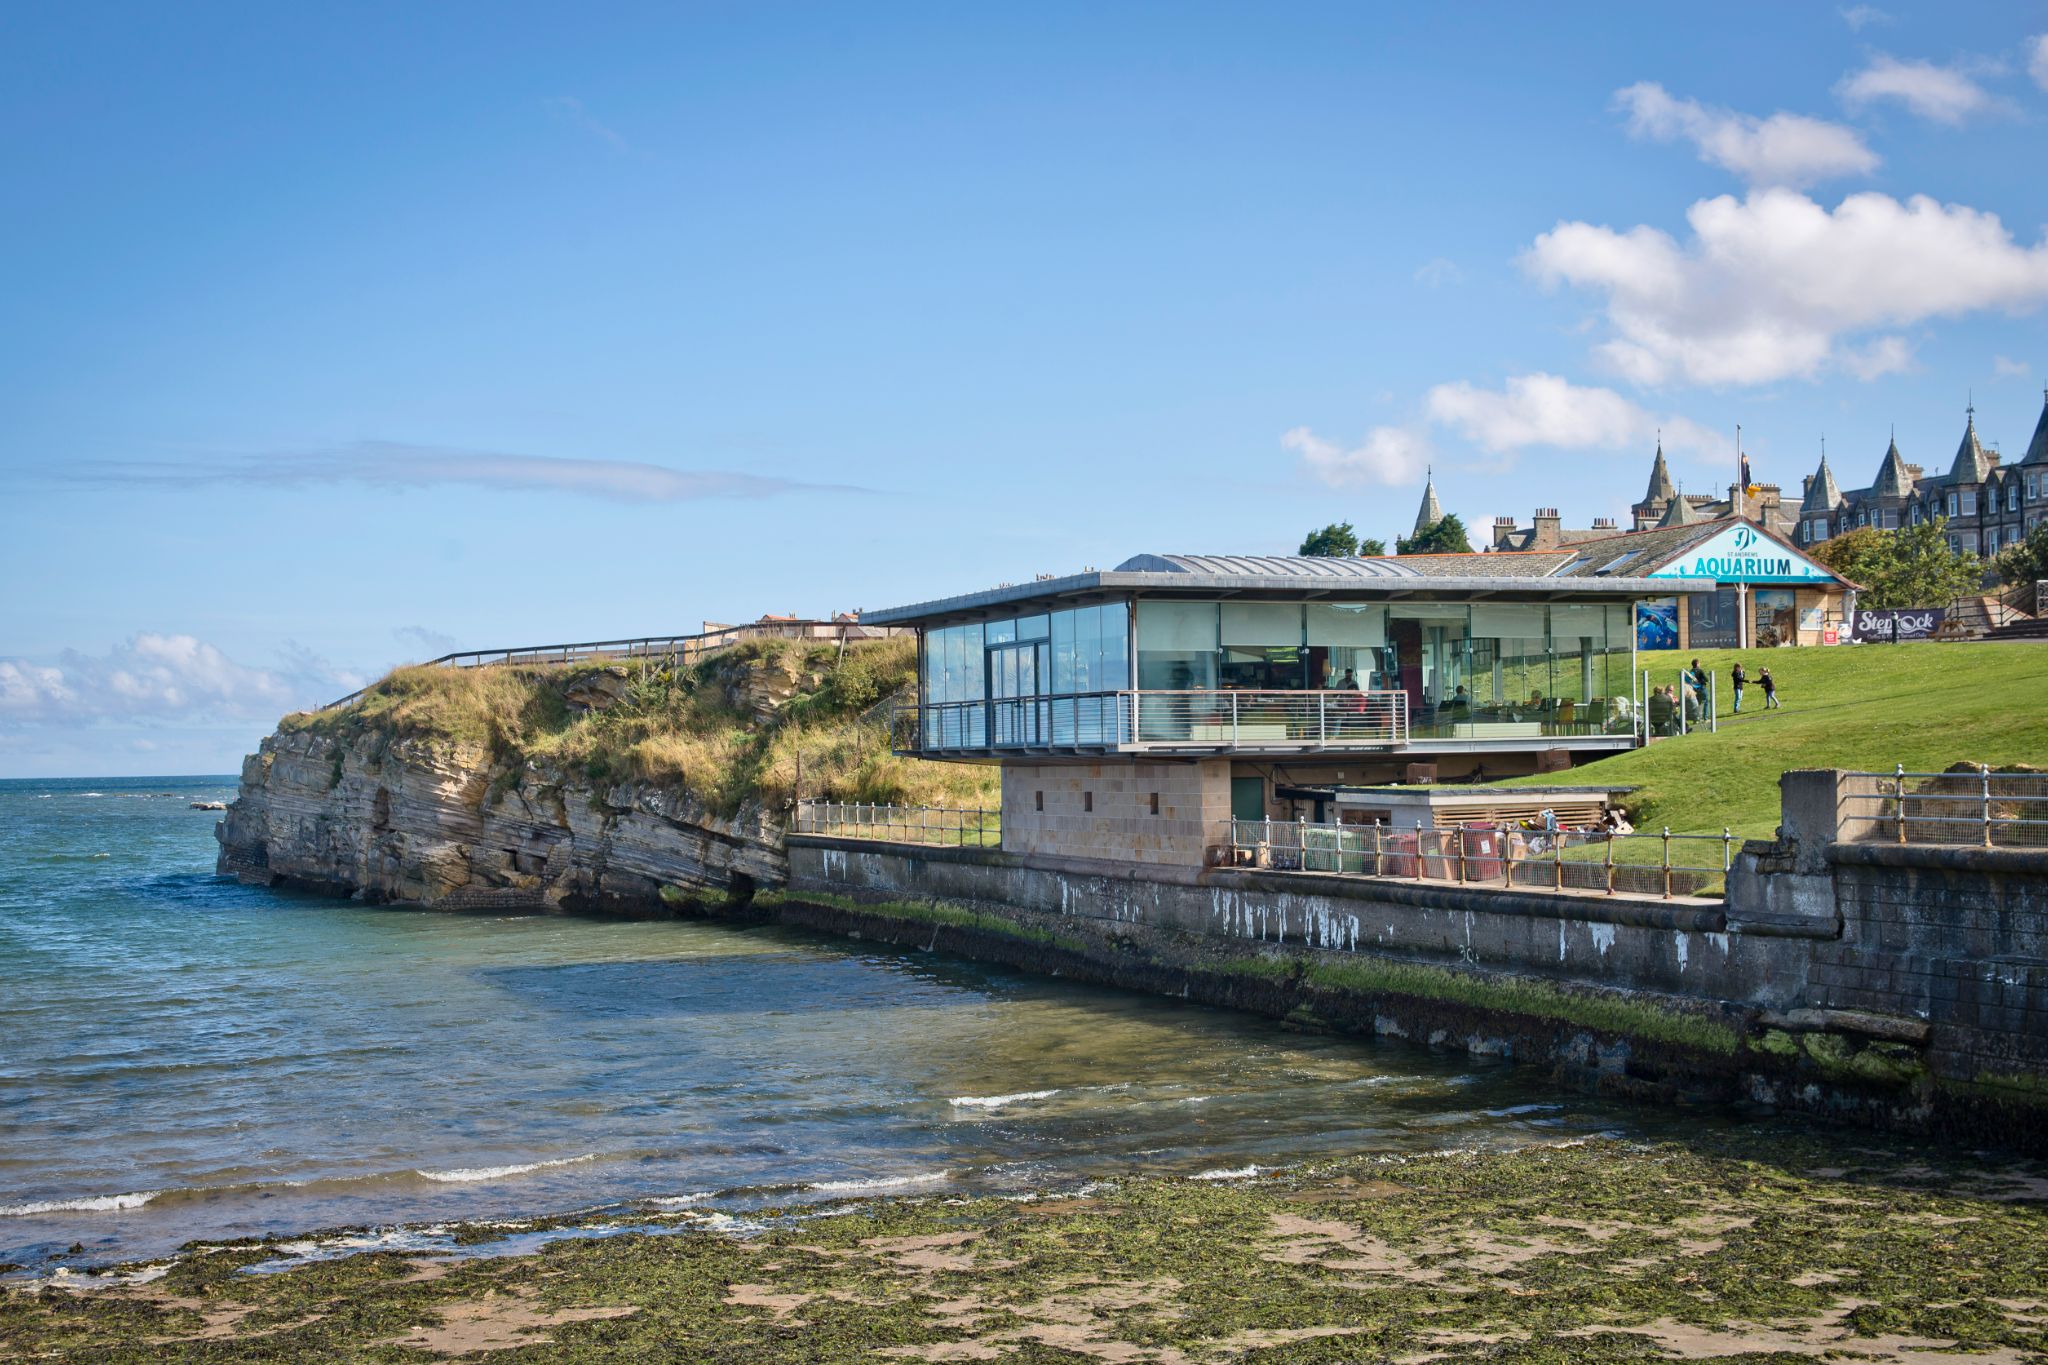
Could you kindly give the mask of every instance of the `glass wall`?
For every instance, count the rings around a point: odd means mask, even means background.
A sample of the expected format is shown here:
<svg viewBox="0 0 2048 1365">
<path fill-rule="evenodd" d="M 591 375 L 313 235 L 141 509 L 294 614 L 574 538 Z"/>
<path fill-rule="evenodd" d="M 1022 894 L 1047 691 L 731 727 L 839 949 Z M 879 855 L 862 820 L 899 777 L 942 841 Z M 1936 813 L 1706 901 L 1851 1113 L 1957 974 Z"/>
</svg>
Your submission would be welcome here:
<svg viewBox="0 0 2048 1365">
<path fill-rule="evenodd" d="M 929 630 L 924 634 L 923 687 L 924 744 L 929 748 L 980 747 L 986 742 L 986 715 L 983 707 L 963 703 L 979 703 L 986 698 L 986 643 L 982 624 L 974 623 Z"/>
<path fill-rule="evenodd" d="M 1350 689 L 1405 692 L 1415 738 L 1492 739 L 1631 733 L 1633 606 L 1627 603 L 1398 602 L 1393 604 L 1142 601 L 1136 605 L 1135 658 L 1130 657 L 1131 607 L 1113 602 L 927 632 L 924 667 L 927 743 L 935 747 L 1028 747 L 1113 745 L 1130 736 L 1133 719 L 1128 689 L 1149 693 Z M 1161 698 L 1147 703 L 1182 726 L 1198 724 L 1200 703 Z"/>
<path fill-rule="evenodd" d="M 1129 687 L 1129 607 L 1123 602 L 1114 602 L 925 631 L 922 681 L 925 745 L 934 748 L 1030 747 L 1118 742 L 1119 693 Z"/>
</svg>

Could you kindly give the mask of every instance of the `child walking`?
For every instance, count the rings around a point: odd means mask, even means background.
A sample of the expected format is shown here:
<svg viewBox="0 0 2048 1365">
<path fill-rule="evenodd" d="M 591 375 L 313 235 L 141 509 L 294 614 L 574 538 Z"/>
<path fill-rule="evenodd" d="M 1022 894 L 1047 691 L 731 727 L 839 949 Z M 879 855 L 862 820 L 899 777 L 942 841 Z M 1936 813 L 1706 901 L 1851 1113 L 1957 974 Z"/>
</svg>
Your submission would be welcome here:
<svg viewBox="0 0 2048 1365">
<path fill-rule="evenodd" d="M 1767 667 L 1759 670 L 1758 681 L 1764 694 L 1766 709 L 1781 709 L 1781 704 L 1778 700 L 1775 681 Z"/>
<path fill-rule="evenodd" d="M 1734 699 L 1733 712 L 1740 715 L 1747 678 L 1742 662 L 1736 661 L 1731 670 L 1731 677 Z"/>
</svg>

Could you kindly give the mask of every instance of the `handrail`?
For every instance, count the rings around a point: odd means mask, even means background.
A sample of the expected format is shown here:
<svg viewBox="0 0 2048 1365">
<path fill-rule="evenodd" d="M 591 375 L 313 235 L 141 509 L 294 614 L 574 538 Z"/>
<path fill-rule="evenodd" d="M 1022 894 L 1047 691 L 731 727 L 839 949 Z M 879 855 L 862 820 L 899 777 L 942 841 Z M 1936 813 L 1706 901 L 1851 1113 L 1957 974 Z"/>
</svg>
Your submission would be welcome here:
<svg viewBox="0 0 2048 1365">
<path fill-rule="evenodd" d="M 790 832 L 882 841 L 964 847 L 1001 847 L 1000 809 L 929 806 L 902 806 L 886 803 L 837 802 L 817 799 L 805 799 L 797 801 Z"/>
<path fill-rule="evenodd" d="M 1731 830 L 1698 834 L 1581 829 L 1487 825 L 1425 826 L 1419 821 L 1408 831 L 1378 823 L 1355 825 L 1299 820 L 1232 820 L 1228 824 L 1226 847 L 1231 863 L 1254 867 L 1411 881 L 1434 880 L 1466 884 L 1659 896 L 1702 896 L 1727 876 L 1738 840 Z M 1673 862 L 1673 844 L 1682 849 L 1707 844 L 1711 862 Z M 1631 849 L 1653 851 L 1655 860 L 1628 857 Z"/>
<path fill-rule="evenodd" d="M 1880 840 L 1900 844 L 2048 847 L 2048 772 L 2000 772 L 1980 763 L 1940 773 L 1908 773 L 1901 763 L 1891 772 L 1846 772 L 1842 775 L 1853 782 L 1840 796 L 1845 808 L 1838 808 L 1837 838 L 1848 842 Z M 1868 803 L 1868 810 L 1850 809 L 1850 803 Z M 1854 790 L 1857 779 L 1869 790 Z M 1918 785 L 1908 790 L 1909 779 Z"/>
<path fill-rule="evenodd" d="M 509 663 L 567 663 L 585 659 L 680 656 L 683 660 L 748 639 L 773 638 L 815 639 L 824 641 L 885 638 L 908 628 L 884 626 L 864 626 L 857 621 L 791 620 L 745 623 L 697 633 L 450 652 L 415 666 L 472 668 Z M 374 682 L 316 709 L 333 710 L 353 703 L 378 685 Z"/>
</svg>

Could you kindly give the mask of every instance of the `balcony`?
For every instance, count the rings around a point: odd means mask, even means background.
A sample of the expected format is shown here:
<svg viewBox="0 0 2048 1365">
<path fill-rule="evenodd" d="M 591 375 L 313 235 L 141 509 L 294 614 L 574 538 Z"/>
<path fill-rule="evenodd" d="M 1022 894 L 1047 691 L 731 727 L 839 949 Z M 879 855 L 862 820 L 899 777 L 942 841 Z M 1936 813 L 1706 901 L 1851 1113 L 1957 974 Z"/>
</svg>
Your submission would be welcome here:
<svg viewBox="0 0 2048 1365">
<path fill-rule="evenodd" d="M 916 757 L 1026 753 L 1173 752 L 1200 753 L 1386 750 L 1405 746 L 1410 736 L 1407 693 L 1399 691 L 1199 690 L 1187 691 L 1123 691 L 1061 696 L 902 705 L 892 715 L 892 745 L 897 753 Z"/>
</svg>

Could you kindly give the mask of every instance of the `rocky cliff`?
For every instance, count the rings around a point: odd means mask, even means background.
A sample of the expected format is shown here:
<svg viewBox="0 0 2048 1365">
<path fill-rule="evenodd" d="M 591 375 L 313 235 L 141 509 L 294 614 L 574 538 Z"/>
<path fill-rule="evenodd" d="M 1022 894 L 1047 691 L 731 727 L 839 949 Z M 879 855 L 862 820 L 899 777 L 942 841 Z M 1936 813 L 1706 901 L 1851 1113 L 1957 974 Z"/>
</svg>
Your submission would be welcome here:
<svg viewBox="0 0 2048 1365">
<path fill-rule="evenodd" d="M 679 899 L 749 893 L 755 885 L 780 883 L 785 877 L 780 828 L 754 805 L 729 818 L 710 814 L 684 790 L 641 783 L 596 786 L 574 775 L 537 767 L 508 771 L 479 750 L 447 747 L 416 739 L 385 743 L 303 731 L 271 735 L 243 764 L 240 793 L 218 828 L 220 870 L 246 881 L 444 908 L 562 909 L 654 913 Z"/>
<path fill-rule="evenodd" d="M 348 710 L 288 717 L 244 764 L 239 795 L 217 829 L 219 870 L 250 882 L 442 908 L 538 909 L 653 914 L 687 901 L 745 895 L 786 879 L 781 820 L 800 780 L 805 795 L 860 800 L 945 800 L 951 787 L 987 781 L 971 770 L 941 770 L 891 757 L 877 707 L 908 680 L 909 653 L 900 646 L 845 653 L 773 645 L 739 650 L 679 672 L 646 666 L 400 670 Z"/>
</svg>

